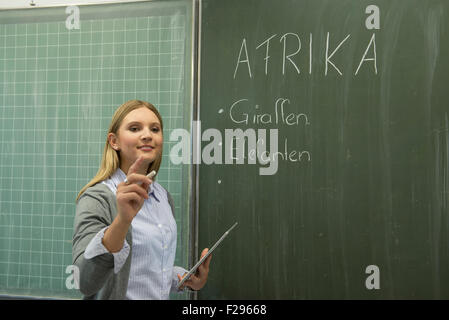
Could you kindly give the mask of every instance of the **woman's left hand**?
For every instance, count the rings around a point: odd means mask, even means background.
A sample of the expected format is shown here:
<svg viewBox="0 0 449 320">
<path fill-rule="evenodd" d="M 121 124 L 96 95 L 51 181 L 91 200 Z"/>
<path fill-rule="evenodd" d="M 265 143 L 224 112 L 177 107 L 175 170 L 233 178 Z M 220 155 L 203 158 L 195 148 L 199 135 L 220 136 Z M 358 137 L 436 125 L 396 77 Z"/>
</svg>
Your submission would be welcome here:
<svg viewBox="0 0 449 320">
<path fill-rule="evenodd" d="M 192 274 L 189 279 L 185 281 L 183 285 L 180 288 L 180 290 L 184 289 L 185 286 L 189 287 L 194 290 L 199 290 L 204 287 L 207 281 L 209 270 L 209 266 L 212 256 L 213 255 L 209 255 L 206 259 L 198 268 L 195 274 Z M 205 248 L 202 252 L 201 254 L 201 258 L 200 259 L 205 255 L 207 254 L 209 248 Z M 186 274 L 182 276 L 178 274 L 178 278 L 180 282 Z"/>
</svg>

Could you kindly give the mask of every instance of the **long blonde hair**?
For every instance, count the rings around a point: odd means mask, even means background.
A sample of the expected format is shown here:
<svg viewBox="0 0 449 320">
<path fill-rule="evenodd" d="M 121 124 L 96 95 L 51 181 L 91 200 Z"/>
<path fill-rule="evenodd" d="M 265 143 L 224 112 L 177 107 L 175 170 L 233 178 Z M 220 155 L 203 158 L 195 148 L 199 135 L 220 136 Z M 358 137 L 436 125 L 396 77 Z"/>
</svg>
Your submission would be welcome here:
<svg viewBox="0 0 449 320">
<path fill-rule="evenodd" d="M 107 137 L 106 138 L 106 142 L 104 148 L 100 167 L 95 177 L 82 188 L 76 199 L 77 202 L 86 189 L 110 177 L 120 166 L 119 151 L 114 150 L 111 146 Z M 160 122 L 161 127 L 161 131 L 163 131 L 163 124 L 162 119 L 157 109 L 150 103 L 139 100 L 129 100 L 120 106 L 115 112 L 109 127 L 107 136 L 111 133 L 118 134 L 118 130 L 124 118 L 132 111 L 142 107 L 146 107 L 150 110 L 155 113 Z M 148 173 L 154 170 L 158 173 L 162 159 L 162 148 L 161 153 L 148 167 L 147 172 Z"/>
</svg>

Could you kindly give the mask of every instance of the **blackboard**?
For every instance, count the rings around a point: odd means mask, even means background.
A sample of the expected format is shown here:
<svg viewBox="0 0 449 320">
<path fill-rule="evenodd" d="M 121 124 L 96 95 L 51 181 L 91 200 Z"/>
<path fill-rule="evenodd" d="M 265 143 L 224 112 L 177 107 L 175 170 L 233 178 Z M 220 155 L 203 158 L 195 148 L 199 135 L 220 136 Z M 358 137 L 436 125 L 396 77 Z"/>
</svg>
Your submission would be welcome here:
<svg viewBox="0 0 449 320">
<path fill-rule="evenodd" d="M 81 294 L 74 286 L 72 265 L 72 239 L 76 197 L 79 191 L 97 173 L 108 128 L 113 112 L 124 102 L 131 99 L 139 99 L 151 102 L 158 108 L 164 120 L 165 145 L 162 164 L 157 180 L 173 195 L 178 231 L 176 265 L 187 266 L 189 260 L 190 210 L 190 189 L 191 173 L 188 165 L 173 165 L 168 156 L 172 143 L 168 140 L 171 132 L 175 127 L 190 130 L 192 107 L 191 99 L 192 29 L 192 1 L 150 1 L 137 3 L 79 6 L 79 30 L 70 18 L 74 11 L 66 12 L 67 7 L 43 8 L 0 11 L 0 295 L 57 298 L 80 298 Z M 183 299 L 188 297 L 183 294 L 172 297 Z"/>
<path fill-rule="evenodd" d="M 199 249 L 209 246 L 237 220 L 240 224 L 213 255 L 208 283 L 198 296 L 203 299 L 449 299 L 449 58 L 449 5 L 448 1 L 396 0 L 282 0 L 204 0 L 201 7 L 200 80 L 201 162 L 199 172 Z M 261 163 L 268 153 L 256 154 L 259 147 L 273 152 L 270 164 Z M 271 145 L 274 140 L 278 142 L 277 154 Z"/>
</svg>

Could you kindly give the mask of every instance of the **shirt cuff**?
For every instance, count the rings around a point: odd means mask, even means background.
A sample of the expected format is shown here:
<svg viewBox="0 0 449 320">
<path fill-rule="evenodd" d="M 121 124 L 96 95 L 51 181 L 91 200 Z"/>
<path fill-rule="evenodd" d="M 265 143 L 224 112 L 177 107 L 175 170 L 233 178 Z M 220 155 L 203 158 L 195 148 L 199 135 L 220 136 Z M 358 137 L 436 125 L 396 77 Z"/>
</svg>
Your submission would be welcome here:
<svg viewBox="0 0 449 320">
<path fill-rule="evenodd" d="M 87 259 L 91 259 L 101 254 L 110 253 L 103 244 L 102 241 L 105 232 L 108 227 L 105 227 L 98 232 L 90 242 L 87 247 L 84 253 L 84 257 Z M 123 266 L 126 261 L 130 251 L 130 247 L 125 238 L 122 249 L 118 252 L 112 254 L 114 258 L 114 273 L 117 274 Z"/>
<path fill-rule="evenodd" d="M 178 275 L 177 277 L 178 273 L 182 277 L 185 273 L 189 272 L 187 270 L 181 267 L 175 266 L 173 267 L 172 286 L 172 290 L 173 292 L 182 293 L 185 291 L 183 290 L 178 290 L 177 286 L 179 282 Z M 187 288 L 186 286 L 185 288 Z"/>
</svg>

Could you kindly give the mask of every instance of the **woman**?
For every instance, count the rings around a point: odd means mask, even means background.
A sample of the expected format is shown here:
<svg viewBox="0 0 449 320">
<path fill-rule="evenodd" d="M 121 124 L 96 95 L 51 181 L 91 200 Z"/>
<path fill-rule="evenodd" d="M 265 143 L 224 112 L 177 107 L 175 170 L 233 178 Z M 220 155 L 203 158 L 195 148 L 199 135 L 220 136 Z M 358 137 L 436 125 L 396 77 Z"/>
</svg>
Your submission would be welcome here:
<svg viewBox="0 0 449 320">
<path fill-rule="evenodd" d="M 74 227 L 72 258 L 74 263 L 79 269 L 79 282 L 80 290 L 87 299 L 168 299 L 170 292 L 175 292 L 177 283 L 182 279 L 181 275 L 186 273 L 185 269 L 173 266 L 176 252 L 176 223 L 173 215 L 174 209 L 172 196 L 160 185 L 145 175 L 154 170 L 158 172 L 162 159 L 163 131 L 162 119 L 156 108 L 149 103 L 138 100 L 130 100 L 116 110 L 109 128 L 100 168 L 97 174 L 78 194 Z M 211 256 L 201 266 L 196 275 L 187 280 L 181 289 L 188 287 L 194 290 L 200 289 L 206 284 Z M 203 249 L 202 256 L 206 254 L 208 249 Z"/>
</svg>

